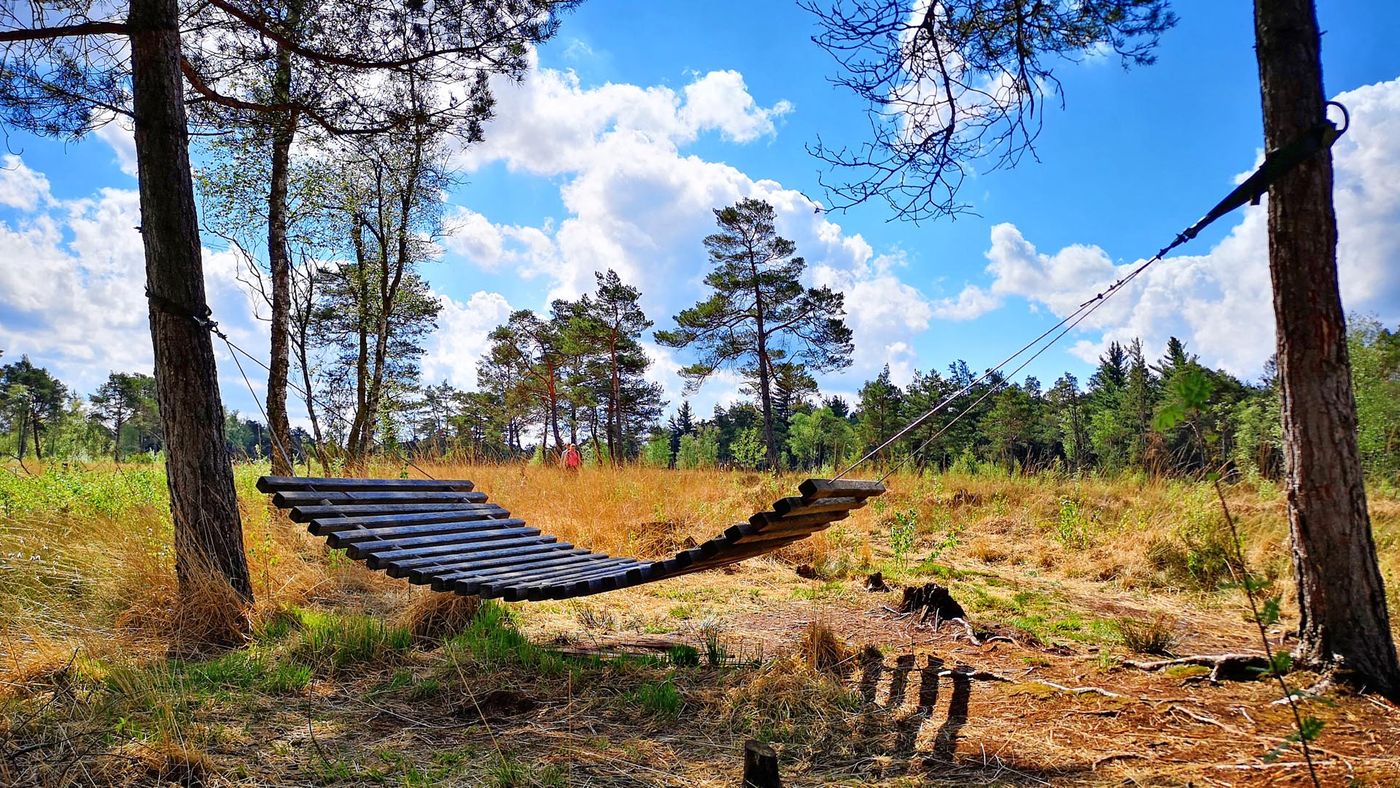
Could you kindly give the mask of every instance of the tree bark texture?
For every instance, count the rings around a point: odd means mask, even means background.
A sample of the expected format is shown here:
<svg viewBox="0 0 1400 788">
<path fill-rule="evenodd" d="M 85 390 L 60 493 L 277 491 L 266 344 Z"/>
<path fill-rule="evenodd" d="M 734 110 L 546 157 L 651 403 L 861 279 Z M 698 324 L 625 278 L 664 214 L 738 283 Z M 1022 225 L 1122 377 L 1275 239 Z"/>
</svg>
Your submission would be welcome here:
<svg viewBox="0 0 1400 788">
<path fill-rule="evenodd" d="M 246 562 L 232 470 L 222 431 L 224 419 L 210 332 L 190 317 L 205 312 L 205 296 L 200 239 L 190 168 L 180 60 L 179 12 L 176 0 L 131 0 L 129 20 L 142 231 L 145 253 L 157 391 L 167 453 L 167 473 L 174 527 L 176 572 L 183 595 L 204 587 L 211 577 L 227 582 L 237 596 L 231 604 L 252 602 L 252 589 Z M 228 611 L 231 621 L 242 617 L 241 611 Z"/>
<path fill-rule="evenodd" d="M 272 474 L 280 476 L 292 476 L 291 432 L 287 411 L 287 393 L 289 370 L 289 338 L 291 314 L 291 263 L 289 255 L 287 221 L 287 201 L 290 153 L 295 133 L 295 118 L 289 115 L 277 118 L 271 141 L 271 173 L 268 203 L 268 256 L 271 279 L 271 308 L 269 369 L 266 409 L 272 446 Z M 280 48 L 274 87 L 278 100 L 284 100 L 290 78 L 290 55 Z"/>
<path fill-rule="evenodd" d="M 1400 699 L 1400 676 L 1368 512 L 1356 435 L 1356 413 L 1351 384 L 1345 321 L 1338 285 L 1331 152 L 1323 150 L 1272 185 L 1268 199 L 1269 259 L 1276 319 L 1278 362 L 1282 395 L 1282 425 L 1287 468 L 1287 502 L 1300 611 L 1298 658 L 1312 664 L 1339 669 L 1342 677 Z M 1320 38 L 1313 0 L 1255 0 L 1255 18 L 1266 146 L 1275 151 L 1309 130 L 1326 112 L 1320 60 Z"/>
<path fill-rule="evenodd" d="M 269 370 L 266 410 L 272 446 L 272 474 L 292 476 L 294 461 L 287 403 L 292 287 L 287 208 L 290 156 L 298 125 L 297 112 L 272 113 L 271 167 L 268 203 L 268 256 L 271 279 L 271 308 Z M 287 48 L 278 46 L 272 87 L 274 103 L 289 103 L 292 83 L 292 54 Z M 288 3 L 288 26 L 294 28 L 299 24 L 301 3 Z"/>
</svg>

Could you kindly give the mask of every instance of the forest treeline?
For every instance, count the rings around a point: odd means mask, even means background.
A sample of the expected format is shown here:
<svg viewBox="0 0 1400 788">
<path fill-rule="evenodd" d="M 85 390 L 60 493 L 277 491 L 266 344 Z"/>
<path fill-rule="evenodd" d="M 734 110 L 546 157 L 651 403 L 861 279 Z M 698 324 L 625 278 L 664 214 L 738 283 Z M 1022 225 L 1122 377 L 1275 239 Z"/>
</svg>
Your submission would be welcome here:
<svg viewBox="0 0 1400 788">
<path fill-rule="evenodd" d="M 598 290 L 576 301 L 556 301 L 547 319 L 522 309 L 491 334 L 492 347 L 479 363 L 480 387 L 474 391 L 401 380 L 379 420 L 376 451 L 390 455 L 439 458 L 465 462 L 552 459 L 558 446 L 574 442 L 592 462 L 624 461 L 679 468 L 727 467 L 749 469 L 767 468 L 761 403 L 751 384 L 747 399 L 698 415 L 686 400 L 666 419 L 660 386 L 646 378 L 649 361 L 639 341 L 651 324 L 637 305 L 640 294 L 610 273 L 598 275 Z M 1140 343 L 1111 344 L 1086 382 L 1066 372 L 1047 387 L 1034 377 L 1013 383 L 992 376 L 881 453 L 881 459 L 939 468 L 985 462 L 1018 469 L 1177 474 L 1224 466 L 1274 479 L 1282 472 L 1278 387 L 1271 363 L 1261 379 L 1249 382 L 1203 366 L 1184 344 L 1173 338 L 1160 355 L 1149 354 Z M 85 397 L 24 357 L 0 366 L 0 450 L 11 456 L 85 460 L 154 461 L 163 447 L 153 380 L 147 373 L 114 373 L 95 391 Z M 940 370 L 921 371 L 904 387 L 893 383 L 888 368 L 862 386 L 855 400 L 823 395 L 811 375 L 795 364 L 779 365 L 772 390 L 773 425 L 784 469 L 830 469 L 870 451 L 936 403 L 972 383 L 979 373 L 959 359 Z M 1349 337 L 1362 455 L 1368 474 L 1393 478 L 1400 470 L 1400 329 L 1387 329 L 1370 317 L 1353 317 Z M 224 419 L 229 451 L 239 459 L 265 458 L 274 449 L 265 424 L 234 411 Z M 315 443 L 300 427 L 293 432 L 299 461 L 316 458 Z M 970 407 L 971 411 L 948 429 L 952 417 Z"/>
</svg>

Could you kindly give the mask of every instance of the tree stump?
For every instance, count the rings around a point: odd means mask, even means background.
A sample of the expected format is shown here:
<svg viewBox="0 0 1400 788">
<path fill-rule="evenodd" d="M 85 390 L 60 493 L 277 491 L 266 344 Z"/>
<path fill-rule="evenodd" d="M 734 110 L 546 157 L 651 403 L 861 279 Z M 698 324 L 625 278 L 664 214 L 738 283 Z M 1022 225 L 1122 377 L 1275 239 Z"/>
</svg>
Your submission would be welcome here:
<svg viewBox="0 0 1400 788">
<path fill-rule="evenodd" d="M 744 742 L 744 753 L 743 788 L 781 788 L 781 783 L 776 752 L 769 746 L 751 739 Z"/>
</svg>

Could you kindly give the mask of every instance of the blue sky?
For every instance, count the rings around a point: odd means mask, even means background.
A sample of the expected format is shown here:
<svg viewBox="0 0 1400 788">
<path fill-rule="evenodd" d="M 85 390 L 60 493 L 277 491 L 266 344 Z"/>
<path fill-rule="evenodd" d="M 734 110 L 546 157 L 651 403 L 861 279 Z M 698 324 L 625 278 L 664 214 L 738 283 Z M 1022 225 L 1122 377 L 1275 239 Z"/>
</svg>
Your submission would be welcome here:
<svg viewBox="0 0 1400 788">
<path fill-rule="evenodd" d="M 1164 36 L 1155 66 L 1125 70 L 1112 58 L 1061 67 L 1066 108 L 1050 107 L 1034 160 L 968 180 L 962 195 L 979 215 L 914 224 L 891 221 L 885 206 L 872 204 L 844 213 L 814 214 L 802 194 L 823 202 L 816 162 L 803 147 L 817 138 L 859 144 L 864 126 L 860 104 L 828 83 L 835 66 L 812 42 L 813 20 L 793 3 L 587 1 L 569 15 L 523 85 L 498 84 L 500 115 L 487 129 L 487 143 L 457 156 L 464 180 L 448 197 L 451 234 L 427 275 L 446 306 L 424 367 L 430 377 L 470 387 L 486 332 L 513 308 L 543 308 L 551 297 L 577 295 L 598 268 L 615 267 L 642 290 L 658 328 L 697 298 L 706 263 L 700 241 L 713 225 L 708 210 L 743 196 L 764 196 L 780 207 L 780 226 L 809 260 L 811 280 L 845 290 L 858 343 L 852 370 L 821 379 L 825 390 L 849 394 L 888 362 L 898 378 L 964 357 L 975 368 L 994 363 L 1210 208 L 1260 156 L 1259 102 L 1249 3 L 1178 2 L 1179 25 Z M 11 134 L 6 170 L 0 171 L 0 347 L 8 357 L 25 353 L 87 391 L 111 370 L 149 366 L 135 224 L 129 136 L 113 125 L 91 140 L 68 144 Z M 1337 147 L 1343 290 L 1348 308 L 1400 322 L 1400 193 L 1400 53 L 1390 35 L 1400 27 L 1400 5 L 1347 0 L 1321 4 L 1327 88 L 1352 103 L 1356 125 Z M 1255 375 L 1273 346 L 1261 207 L 1224 219 L 1028 369 L 1047 383 L 1066 368 L 1083 377 L 1105 341 L 1141 335 L 1154 356 L 1168 335 L 1181 335 L 1207 364 Z M 266 347 L 231 260 L 214 250 L 208 257 L 211 303 L 227 327 L 249 347 Z M 656 375 L 676 405 L 683 354 L 656 349 Z M 702 410 L 737 395 L 737 380 L 721 375 L 695 398 Z M 234 368 L 220 366 L 230 407 L 255 409 Z"/>
</svg>

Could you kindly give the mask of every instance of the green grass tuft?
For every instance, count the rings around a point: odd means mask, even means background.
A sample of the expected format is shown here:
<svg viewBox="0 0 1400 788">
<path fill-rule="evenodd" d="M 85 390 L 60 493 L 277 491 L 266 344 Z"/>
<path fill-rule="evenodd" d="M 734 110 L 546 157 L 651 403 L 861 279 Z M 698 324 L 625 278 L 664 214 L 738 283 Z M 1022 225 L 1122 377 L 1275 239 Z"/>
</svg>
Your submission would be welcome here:
<svg viewBox="0 0 1400 788">
<path fill-rule="evenodd" d="M 656 717 L 672 720 L 677 718 L 683 705 L 682 697 L 669 678 L 659 682 L 642 684 L 625 694 L 628 701 L 639 707 L 644 713 Z"/>
</svg>

